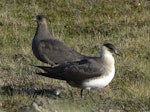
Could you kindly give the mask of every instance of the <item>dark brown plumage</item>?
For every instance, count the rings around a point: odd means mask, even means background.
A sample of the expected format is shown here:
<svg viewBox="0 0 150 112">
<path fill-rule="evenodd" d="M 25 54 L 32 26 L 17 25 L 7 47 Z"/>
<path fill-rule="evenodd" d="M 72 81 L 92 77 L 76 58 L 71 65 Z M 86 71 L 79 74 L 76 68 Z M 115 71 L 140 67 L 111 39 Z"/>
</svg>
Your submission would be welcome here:
<svg viewBox="0 0 150 112">
<path fill-rule="evenodd" d="M 60 41 L 56 39 L 52 38 L 52 36 L 50 35 L 46 19 L 44 15 L 37 15 L 35 20 L 37 21 L 37 27 L 35 35 L 32 41 L 32 46 L 33 54 L 34 54 L 36 58 L 45 63 L 47 63 L 51 65 L 59 64 L 67 62 L 76 61 L 84 58 L 87 56 L 84 56 L 74 50 L 70 48 Z"/>
</svg>

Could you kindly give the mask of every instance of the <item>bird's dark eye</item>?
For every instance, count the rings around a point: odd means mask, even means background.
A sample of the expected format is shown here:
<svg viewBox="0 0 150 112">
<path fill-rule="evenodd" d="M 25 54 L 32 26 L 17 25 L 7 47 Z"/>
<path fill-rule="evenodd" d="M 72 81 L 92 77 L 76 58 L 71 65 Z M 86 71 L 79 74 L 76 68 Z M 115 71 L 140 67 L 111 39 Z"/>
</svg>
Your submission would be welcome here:
<svg viewBox="0 0 150 112">
<path fill-rule="evenodd" d="M 109 43 L 105 44 L 104 44 L 109 50 L 109 51 L 113 53 L 114 51 L 115 53 L 115 49 L 114 45 L 113 45 Z"/>
<path fill-rule="evenodd" d="M 46 17 L 43 15 L 39 15 L 35 18 L 40 21 L 44 18 Z"/>
<path fill-rule="evenodd" d="M 112 52 L 114 52 L 114 48 L 110 48 L 108 49 Z"/>
<path fill-rule="evenodd" d="M 42 18 L 43 17 L 39 16 L 38 15 L 37 20 L 41 20 Z"/>
</svg>

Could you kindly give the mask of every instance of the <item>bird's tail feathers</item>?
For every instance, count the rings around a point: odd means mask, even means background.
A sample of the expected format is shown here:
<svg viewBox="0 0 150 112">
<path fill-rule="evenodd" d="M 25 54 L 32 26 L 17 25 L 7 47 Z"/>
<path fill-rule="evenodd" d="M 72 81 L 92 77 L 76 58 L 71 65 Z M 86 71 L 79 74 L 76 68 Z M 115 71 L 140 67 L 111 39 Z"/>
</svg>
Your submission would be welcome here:
<svg viewBox="0 0 150 112">
<path fill-rule="evenodd" d="M 47 77 L 51 77 L 46 73 L 35 73 L 38 75 L 44 76 Z"/>
<path fill-rule="evenodd" d="M 45 66 L 34 66 L 41 69 L 45 71 L 46 72 L 50 72 L 52 68 L 53 67 Z"/>
<path fill-rule="evenodd" d="M 44 76 L 50 78 L 59 79 L 60 80 L 64 80 L 62 77 L 56 74 L 57 75 L 46 73 L 35 73 L 38 75 Z"/>
</svg>

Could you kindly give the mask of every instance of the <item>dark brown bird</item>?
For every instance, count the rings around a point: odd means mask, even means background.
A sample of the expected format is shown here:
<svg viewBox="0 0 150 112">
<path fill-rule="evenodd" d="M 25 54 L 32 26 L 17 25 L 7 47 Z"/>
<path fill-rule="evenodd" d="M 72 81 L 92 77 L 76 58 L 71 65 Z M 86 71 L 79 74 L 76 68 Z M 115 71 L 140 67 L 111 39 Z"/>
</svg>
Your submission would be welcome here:
<svg viewBox="0 0 150 112">
<path fill-rule="evenodd" d="M 37 27 L 34 38 L 33 37 L 32 44 L 32 48 L 33 54 L 34 54 L 36 58 L 45 63 L 47 63 L 51 65 L 60 64 L 67 62 L 76 61 L 87 57 L 83 55 L 82 55 L 74 50 L 65 45 L 64 43 L 56 39 L 52 38 L 52 36 L 50 35 L 46 19 L 47 18 L 43 15 L 37 15 L 35 19 L 33 20 L 37 21 Z"/>
<path fill-rule="evenodd" d="M 109 84 L 112 80 L 115 74 L 115 61 L 113 56 L 111 55 L 114 53 L 118 55 L 119 55 L 119 53 L 113 45 L 109 43 L 106 44 L 104 44 L 101 49 L 100 57 L 92 57 L 80 60 L 80 61 L 73 62 L 67 63 L 62 64 L 55 67 L 49 67 L 41 66 L 37 66 L 45 71 L 45 73 L 36 73 L 39 75 L 45 76 L 51 78 L 62 80 L 65 80 L 69 85 L 82 88 L 81 89 L 81 98 L 83 89 L 86 89 L 90 91 L 92 89 L 99 88 L 103 88 Z"/>
</svg>

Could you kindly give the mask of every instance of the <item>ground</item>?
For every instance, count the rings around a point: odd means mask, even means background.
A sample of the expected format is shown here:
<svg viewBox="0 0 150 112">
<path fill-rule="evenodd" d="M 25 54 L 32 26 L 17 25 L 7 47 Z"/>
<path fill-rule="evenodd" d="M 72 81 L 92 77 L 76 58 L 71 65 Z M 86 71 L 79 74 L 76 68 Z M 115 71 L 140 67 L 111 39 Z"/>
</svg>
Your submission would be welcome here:
<svg viewBox="0 0 150 112">
<path fill-rule="evenodd" d="M 72 111 L 77 112 L 119 111 L 127 111 L 131 112 L 144 111 L 150 111 L 150 56 L 150 1 L 148 0 L 80 0 L 41 0 L 37 1 L 33 0 L 1 0 L 0 3 L 0 57 L 1 57 L 0 64 L 0 107 L 1 111 L 8 112 L 37 111 L 68 112 Z M 116 65 L 116 70 L 115 77 L 109 85 L 109 87 L 104 90 L 96 90 L 92 91 L 92 96 L 95 101 L 93 102 L 85 90 L 84 93 L 84 98 L 80 99 L 80 89 L 71 87 L 66 82 L 42 77 L 35 74 L 39 70 L 31 65 L 45 65 L 34 57 L 31 48 L 31 44 L 36 28 L 36 23 L 32 19 L 38 14 L 42 14 L 46 15 L 50 32 L 53 37 L 58 39 L 70 47 L 85 55 L 95 56 L 99 56 L 99 49 L 103 43 L 110 42 L 114 44 L 121 52 L 121 57 L 115 56 Z M 56 96 L 55 93 L 58 89 L 60 91 L 60 95 Z"/>
</svg>

